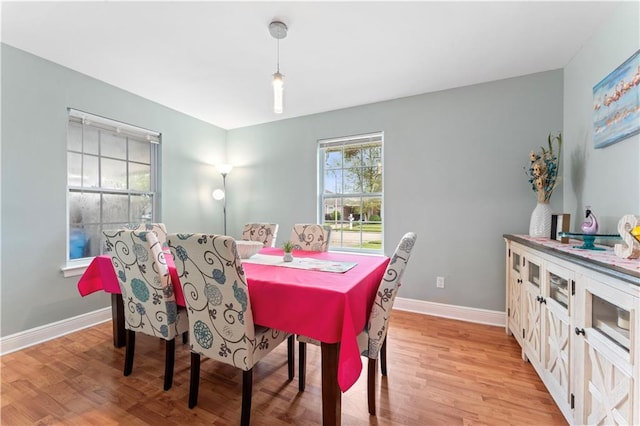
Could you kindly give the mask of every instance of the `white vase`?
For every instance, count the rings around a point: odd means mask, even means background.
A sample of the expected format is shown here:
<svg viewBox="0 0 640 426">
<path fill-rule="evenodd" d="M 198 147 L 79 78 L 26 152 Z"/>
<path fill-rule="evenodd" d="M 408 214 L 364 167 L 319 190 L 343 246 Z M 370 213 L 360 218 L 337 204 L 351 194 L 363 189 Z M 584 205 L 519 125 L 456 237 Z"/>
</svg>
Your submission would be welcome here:
<svg viewBox="0 0 640 426">
<path fill-rule="evenodd" d="M 550 238 L 551 222 L 552 210 L 548 202 L 544 203 L 538 202 L 531 215 L 530 221 L 529 234 L 532 237 L 545 237 Z"/>
<path fill-rule="evenodd" d="M 283 261 L 286 262 L 292 262 L 293 260 L 293 256 L 291 252 L 285 252 L 283 256 Z"/>
</svg>

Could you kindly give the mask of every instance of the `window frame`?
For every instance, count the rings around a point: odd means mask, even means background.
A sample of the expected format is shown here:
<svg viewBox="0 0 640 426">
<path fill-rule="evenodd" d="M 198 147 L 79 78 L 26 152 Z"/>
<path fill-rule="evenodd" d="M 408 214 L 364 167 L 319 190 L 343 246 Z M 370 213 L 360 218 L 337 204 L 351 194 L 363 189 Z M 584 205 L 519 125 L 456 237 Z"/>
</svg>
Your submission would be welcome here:
<svg viewBox="0 0 640 426">
<path fill-rule="evenodd" d="M 101 197 L 98 222 L 93 223 L 101 229 L 107 229 L 110 225 L 104 221 L 102 196 L 108 194 L 128 196 L 128 209 L 127 218 L 130 222 L 132 196 L 146 195 L 151 197 L 151 216 L 148 222 L 158 222 L 160 215 L 160 197 L 159 166 L 161 135 L 160 133 L 82 111 L 68 108 L 67 127 L 67 144 L 66 148 L 67 162 L 66 201 L 66 248 L 65 256 L 66 264 L 62 269 L 65 276 L 75 276 L 81 274 L 95 256 L 71 258 L 71 232 L 72 228 L 71 213 L 71 198 L 74 193 L 85 193 L 97 194 Z M 80 150 L 70 148 L 70 131 L 72 123 L 79 124 L 84 132 L 85 126 L 100 132 L 107 132 L 125 138 L 125 158 L 116 159 L 125 163 L 127 185 L 125 189 L 112 188 L 100 186 L 102 159 L 113 159 L 109 155 L 103 153 L 101 139 L 103 135 L 99 132 L 97 153 L 88 152 L 85 148 L 83 137 Z M 130 141 L 143 142 L 148 142 L 150 146 L 149 165 L 149 190 L 135 190 L 130 188 L 130 180 L 133 174 L 130 165 L 147 164 L 130 158 Z M 96 157 L 98 165 L 98 185 L 89 187 L 83 186 L 82 179 L 79 185 L 70 185 L 70 173 L 69 154 L 78 154 L 82 156 Z M 98 255 L 102 254 L 102 249 L 100 249 Z"/>
<path fill-rule="evenodd" d="M 360 247 L 347 247 L 343 245 L 342 234 L 340 240 L 340 246 L 330 245 L 330 250 L 337 251 L 352 252 L 370 254 L 384 254 L 384 236 L 385 232 L 384 207 L 384 131 L 377 131 L 369 133 L 350 136 L 317 140 L 317 222 L 323 224 L 328 223 L 325 218 L 324 208 L 326 199 L 341 199 L 358 198 L 362 201 L 363 198 L 372 197 L 380 197 L 381 235 L 380 233 L 381 243 L 379 249 L 362 248 L 363 240 L 360 236 Z M 380 143 L 380 156 L 378 165 L 381 169 L 380 175 L 381 187 L 381 191 L 377 192 L 356 192 L 348 193 L 342 192 L 329 195 L 325 193 L 325 166 L 325 157 L 324 155 L 326 148 L 353 146 L 361 146 L 373 143 L 372 142 Z M 350 169 L 343 164 L 340 170 Z M 335 238 L 335 228 L 332 232 L 331 239 Z M 341 212 L 344 212 L 344 204 L 342 204 Z M 365 167 L 367 166 L 361 165 L 357 167 Z M 345 218 L 340 218 L 343 222 Z"/>
</svg>

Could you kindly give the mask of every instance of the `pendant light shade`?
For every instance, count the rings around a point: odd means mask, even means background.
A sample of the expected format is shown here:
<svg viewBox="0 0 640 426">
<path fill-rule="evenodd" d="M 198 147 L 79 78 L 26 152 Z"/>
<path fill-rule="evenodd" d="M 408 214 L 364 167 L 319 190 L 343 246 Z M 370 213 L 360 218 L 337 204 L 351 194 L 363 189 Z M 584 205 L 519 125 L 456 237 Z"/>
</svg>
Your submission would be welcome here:
<svg viewBox="0 0 640 426">
<path fill-rule="evenodd" d="M 272 80 L 273 87 L 274 113 L 278 114 L 283 113 L 284 107 L 284 76 L 280 73 L 279 66 L 279 40 L 286 37 L 287 33 L 287 26 L 283 23 L 279 21 L 274 21 L 270 23 L 269 28 L 270 33 L 277 41 L 277 69 L 273 76 L 273 82 Z"/>
<path fill-rule="evenodd" d="M 283 77 L 284 77 L 281 73 L 277 72 L 273 74 L 273 87 L 274 113 L 279 114 L 283 112 L 284 94 L 284 84 Z"/>
</svg>

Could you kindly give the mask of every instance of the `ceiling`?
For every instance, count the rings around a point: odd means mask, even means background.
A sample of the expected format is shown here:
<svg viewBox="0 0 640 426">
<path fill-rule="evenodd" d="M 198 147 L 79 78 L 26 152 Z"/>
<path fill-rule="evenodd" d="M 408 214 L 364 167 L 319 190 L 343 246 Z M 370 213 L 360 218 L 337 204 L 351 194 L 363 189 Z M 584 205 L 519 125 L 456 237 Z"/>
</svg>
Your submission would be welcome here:
<svg viewBox="0 0 640 426">
<path fill-rule="evenodd" d="M 150 2 L 93 1 L 87 2 L 6 2 L 2 3 L 1 41 L 225 129 L 235 128 L 561 68 L 566 65 L 617 6 L 616 2 L 535 2 L 531 1 L 471 2 L 438 1 L 434 2 L 365 2 L 307 2 L 243 2 Z M 282 20 L 288 27 L 288 36 L 280 41 L 280 71 L 285 75 L 285 112 L 277 115 L 272 112 L 271 76 L 276 70 L 277 41 L 268 33 L 271 20 Z"/>
</svg>

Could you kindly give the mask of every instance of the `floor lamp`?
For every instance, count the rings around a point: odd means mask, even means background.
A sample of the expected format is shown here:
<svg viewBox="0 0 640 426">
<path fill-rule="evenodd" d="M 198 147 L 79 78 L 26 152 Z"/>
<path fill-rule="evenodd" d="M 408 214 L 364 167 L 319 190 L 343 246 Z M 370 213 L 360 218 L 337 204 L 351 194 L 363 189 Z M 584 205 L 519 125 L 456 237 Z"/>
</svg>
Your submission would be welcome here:
<svg viewBox="0 0 640 426">
<path fill-rule="evenodd" d="M 218 189 L 214 190 L 212 195 L 214 199 L 223 201 L 223 215 L 224 225 L 223 229 L 224 231 L 224 235 L 227 235 L 226 216 L 226 177 L 232 170 L 233 166 L 229 164 L 220 164 L 216 165 L 217 171 L 222 175 L 223 181 L 223 190 Z"/>
</svg>

